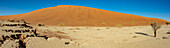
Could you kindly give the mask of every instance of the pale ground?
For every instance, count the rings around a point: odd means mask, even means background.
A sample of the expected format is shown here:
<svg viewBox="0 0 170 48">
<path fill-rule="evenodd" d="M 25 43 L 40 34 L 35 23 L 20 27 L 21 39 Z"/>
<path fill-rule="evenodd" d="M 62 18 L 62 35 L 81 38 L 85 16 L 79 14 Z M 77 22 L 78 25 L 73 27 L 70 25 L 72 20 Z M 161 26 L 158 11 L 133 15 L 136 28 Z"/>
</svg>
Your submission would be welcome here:
<svg viewBox="0 0 170 48">
<path fill-rule="evenodd" d="M 160 29 L 159 29 L 157 33 L 157 37 L 153 37 L 153 31 L 151 26 L 142 26 L 124 27 L 66 27 L 48 26 L 36 27 L 37 29 L 37 33 L 41 34 L 45 34 L 51 36 L 50 38 L 46 39 L 42 37 L 29 37 L 24 40 L 24 43 L 26 43 L 26 48 L 170 48 L 170 34 L 165 34 L 168 32 L 170 32 L 170 24 L 169 26 L 165 25 L 162 25 Z M 18 40 L 7 40 L 3 42 L 5 43 L 3 44 L 2 44 L 0 48 L 16 48 L 17 45 L 18 47 Z M 5 32 L 3 33 L 2 29 L 17 29 L 20 27 L 0 27 L 0 35 L 4 35 L 5 33 Z M 60 36 L 62 38 L 68 38 L 66 39 L 60 39 L 56 37 Z M 167 39 L 163 39 L 162 37 L 167 37 Z M 25 29 L 27 28 L 22 28 Z"/>
<path fill-rule="evenodd" d="M 38 30 L 41 31 L 54 33 L 58 31 L 63 32 L 62 35 L 71 36 L 69 37 L 73 40 L 67 39 L 59 39 L 55 37 L 49 38 L 46 40 L 43 38 L 37 37 L 33 37 L 25 39 L 26 44 L 27 48 L 170 48 L 170 34 L 165 34 L 168 32 L 170 32 L 170 26 L 164 25 L 163 25 L 161 29 L 158 30 L 157 35 L 159 36 L 155 37 L 151 37 L 153 36 L 153 31 L 151 27 L 152 26 L 142 26 L 124 27 L 61 27 L 51 26 L 37 27 Z M 162 37 L 166 37 L 169 39 L 162 39 Z M 137 33 L 142 33 L 146 35 L 139 34 L 135 34 Z M 70 42 L 69 44 L 65 44 L 65 42 Z"/>
</svg>

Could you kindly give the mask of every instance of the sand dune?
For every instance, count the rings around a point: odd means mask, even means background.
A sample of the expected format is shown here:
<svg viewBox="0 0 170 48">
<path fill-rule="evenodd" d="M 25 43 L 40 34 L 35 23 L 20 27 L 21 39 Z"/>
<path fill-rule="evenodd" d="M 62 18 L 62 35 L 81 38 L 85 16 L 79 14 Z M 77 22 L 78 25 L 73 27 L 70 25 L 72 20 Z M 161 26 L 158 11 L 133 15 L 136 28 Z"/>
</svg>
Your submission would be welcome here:
<svg viewBox="0 0 170 48">
<path fill-rule="evenodd" d="M 130 14 L 127 14 L 115 12 L 109 11 L 93 8 L 80 6 L 66 5 L 58 5 L 60 6 L 46 8 L 33 11 L 28 13 L 17 15 L 2 16 L 1 15 L 0 20 L 17 19 L 25 19 L 26 21 L 34 24 L 41 23 L 48 25 L 52 25 L 56 26 L 60 24 L 64 24 L 64 26 L 129 26 L 144 25 L 148 25 L 152 22 L 158 22 L 162 24 L 163 24 L 168 21 L 160 19 L 144 17 Z"/>
</svg>

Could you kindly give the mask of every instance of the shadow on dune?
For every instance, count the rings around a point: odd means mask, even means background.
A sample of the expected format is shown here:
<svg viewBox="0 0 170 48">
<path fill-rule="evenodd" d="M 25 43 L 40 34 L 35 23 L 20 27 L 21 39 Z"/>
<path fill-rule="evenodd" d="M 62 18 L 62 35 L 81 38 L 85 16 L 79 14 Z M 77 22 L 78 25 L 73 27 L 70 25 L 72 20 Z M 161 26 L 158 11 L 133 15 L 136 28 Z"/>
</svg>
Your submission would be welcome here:
<svg viewBox="0 0 170 48">
<path fill-rule="evenodd" d="M 153 37 L 152 35 L 149 35 L 145 33 L 139 32 L 134 32 L 137 34 L 148 36 Z"/>
</svg>

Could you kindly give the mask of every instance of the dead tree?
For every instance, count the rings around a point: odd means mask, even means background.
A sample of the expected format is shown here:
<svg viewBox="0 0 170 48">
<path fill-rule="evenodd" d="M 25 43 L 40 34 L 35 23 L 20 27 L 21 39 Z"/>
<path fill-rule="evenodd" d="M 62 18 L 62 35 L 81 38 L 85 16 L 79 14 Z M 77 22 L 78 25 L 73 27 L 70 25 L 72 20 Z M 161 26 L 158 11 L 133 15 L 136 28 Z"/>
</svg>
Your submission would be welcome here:
<svg viewBox="0 0 170 48">
<path fill-rule="evenodd" d="M 160 24 L 159 26 L 156 22 L 152 23 L 151 24 L 151 25 L 153 29 L 154 33 L 154 37 L 156 37 L 157 31 L 157 30 L 161 28 Z"/>
</svg>

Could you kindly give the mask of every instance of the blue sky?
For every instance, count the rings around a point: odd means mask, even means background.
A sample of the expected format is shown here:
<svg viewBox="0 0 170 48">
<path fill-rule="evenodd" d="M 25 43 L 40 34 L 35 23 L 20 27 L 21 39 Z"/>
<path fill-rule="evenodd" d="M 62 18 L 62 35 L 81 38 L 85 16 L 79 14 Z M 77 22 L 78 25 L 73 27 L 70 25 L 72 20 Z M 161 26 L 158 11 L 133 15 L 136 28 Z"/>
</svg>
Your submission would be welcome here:
<svg viewBox="0 0 170 48">
<path fill-rule="evenodd" d="M 0 0 L 0 15 L 8 15 L 21 14 L 30 12 L 35 10 L 44 8 L 49 7 L 53 7 L 59 5 L 71 5 L 84 6 L 88 7 L 97 8 L 105 10 L 113 11 L 118 12 L 130 14 L 138 15 L 147 17 L 158 18 L 164 19 L 170 21 L 170 0 Z"/>
</svg>

